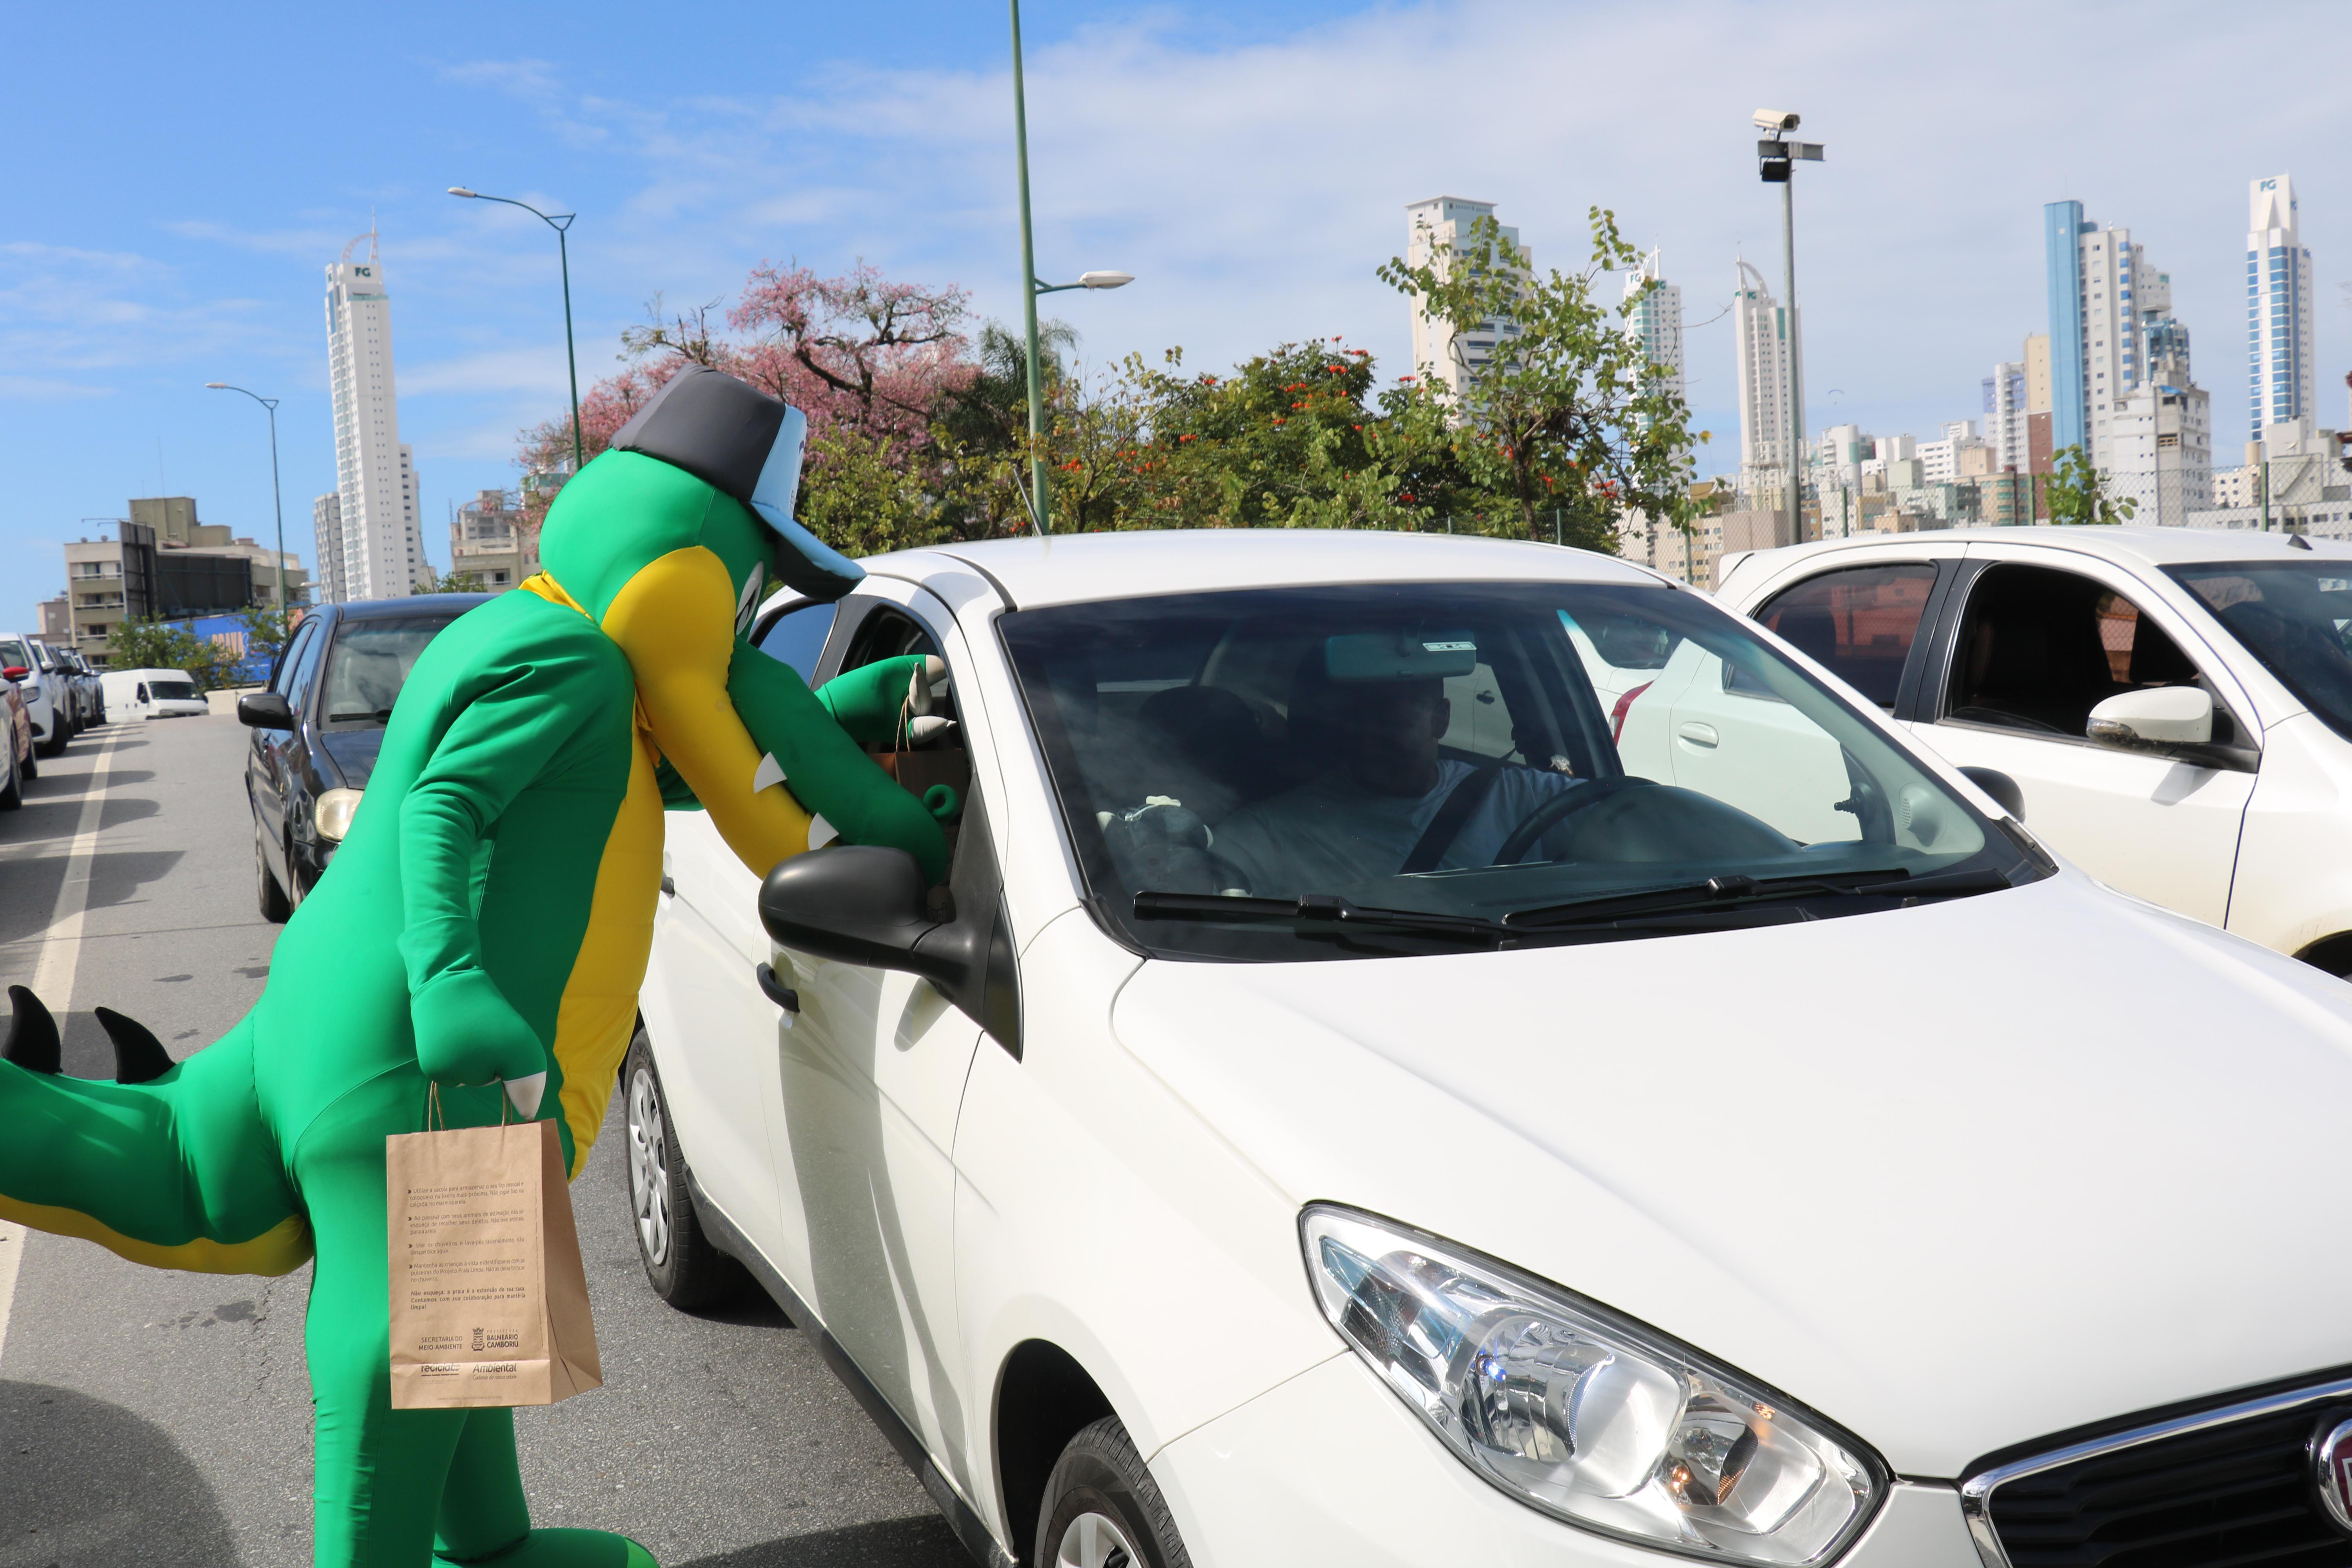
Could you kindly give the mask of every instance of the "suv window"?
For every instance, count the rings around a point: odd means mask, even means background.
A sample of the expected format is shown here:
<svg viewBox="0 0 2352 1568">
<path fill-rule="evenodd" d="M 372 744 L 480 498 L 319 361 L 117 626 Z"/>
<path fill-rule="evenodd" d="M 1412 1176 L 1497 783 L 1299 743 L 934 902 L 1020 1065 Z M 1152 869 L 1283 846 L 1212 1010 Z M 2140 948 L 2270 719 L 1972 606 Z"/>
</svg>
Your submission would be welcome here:
<svg viewBox="0 0 2352 1568">
<path fill-rule="evenodd" d="M 829 603 L 798 605 L 775 618 L 761 634 L 757 644 L 761 651 L 793 668 L 804 681 L 814 685 L 816 668 L 836 616 L 837 605 Z"/>
<path fill-rule="evenodd" d="M 1934 564 L 1912 563 L 1858 567 L 1825 573 L 1773 597 L 1758 613 L 1757 619 L 1885 710 L 1892 710 L 1937 573 Z"/>
<path fill-rule="evenodd" d="M 2175 642 L 2126 598 L 2091 578 L 2047 567 L 2004 564 L 1984 572 L 1972 593 L 1957 643 L 1948 718 L 2041 733 L 2083 738 L 2092 708 L 2111 696 L 2142 688 L 2198 684 L 2198 670 Z"/>
</svg>

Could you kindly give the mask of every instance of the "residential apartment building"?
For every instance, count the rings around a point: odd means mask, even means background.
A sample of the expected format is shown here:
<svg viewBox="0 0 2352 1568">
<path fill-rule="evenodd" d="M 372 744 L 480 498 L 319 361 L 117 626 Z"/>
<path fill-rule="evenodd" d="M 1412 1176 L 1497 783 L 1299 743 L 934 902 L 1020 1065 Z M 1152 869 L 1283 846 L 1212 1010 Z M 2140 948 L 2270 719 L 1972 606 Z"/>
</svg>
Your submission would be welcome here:
<svg viewBox="0 0 2352 1568">
<path fill-rule="evenodd" d="M 526 527 L 525 514 L 514 497 L 500 489 L 482 489 L 474 500 L 459 508 L 449 526 L 452 574 L 470 576 L 483 591 L 500 592 L 515 587 L 539 569 L 536 552 L 536 530 Z"/>
<path fill-rule="evenodd" d="M 309 576 L 290 552 L 282 557 L 249 538 L 233 536 L 229 527 L 201 523 L 193 497 L 165 497 L 131 500 L 129 518 L 116 524 L 116 538 L 80 539 L 64 545 L 71 643 L 95 666 L 110 662 L 112 631 L 125 618 L 173 618 L 230 614 L 250 605 L 276 604 L 278 566 L 283 562 L 288 602 L 297 605 L 309 602 Z"/>
<path fill-rule="evenodd" d="M 1992 472 L 2012 468 L 2021 472 L 2028 470 L 2028 376 L 2024 362 L 1999 363 L 1981 383 L 1983 442 L 1993 453 Z"/>
<path fill-rule="evenodd" d="M 1927 483 L 1950 483 L 1959 477 L 1963 457 L 1985 447 L 1974 420 L 1963 420 L 1945 423 L 1942 436 L 1938 440 L 1918 445 L 1916 453 Z"/>
<path fill-rule="evenodd" d="M 388 301 L 373 233 L 366 261 L 353 262 L 348 247 L 343 258 L 327 268 L 326 306 L 338 471 L 338 514 L 341 542 L 334 585 L 342 602 L 407 595 L 430 577 L 421 544 L 414 454 L 399 438 Z"/>
<path fill-rule="evenodd" d="M 2247 300 L 2249 353 L 2249 439 L 2262 439 L 2264 426 L 2316 416 L 2312 258 L 2300 240 L 2298 210 L 2290 176 L 2284 174 L 2250 182 L 2250 231 L 2247 237 Z"/>
<path fill-rule="evenodd" d="M 1760 272 L 1743 259 L 1737 262 L 1733 304 L 1741 442 L 1740 488 L 1751 506 L 1784 508 L 1788 479 L 1791 384 L 1790 322 L 1788 310 L 1774 299 Z"/>
<path fill-rule="evenodd" d="M 1520 246 L 1518 229 L 1508 226 L 1496 228 L 1496 252 L 1482 258 L 1474 255 L 1474 237 L 1478 219 L 1493 219 L 1495 204 L 1449 196 L 1440 196 L 1409 205 L 1408 265 L 1420 267 L 1444 254 L 1444 268 L 1465 261 L 1525 268 L 1532 266 L 1531 254 Z M 1412 306 L 1412 353 L 1417 373 L 1434 378 L 1458 405 L 1467 396 L 1498 344 L 1518 335 L 1518 327 L 1507 320 L 1489 320 L 1459 333 L 1452 321 L 1431 315 L 1417 300 Z"/>
<path fill-rule="evenodd" d="M 1664 370 L 1664 388 L 1679 398 L 1685 394 L 1684 320 L 1682 289 L 1663 279 L 1659 251 L 1654 248 L 1643 258 L 1640 268 L 1625 279 L 1625 297 L 1633 305 L 1626 320 L 1626 333 L 1640 342 L 1648 361 Z"/>
<path fill-rule="evenodd" d="M 2129 395 L 2152 381 L 2153 363 L 2159 353 L 2172 363 L 2176 386 L 2189 385 L 2187 331 L 2171 314 L 2169 275 L 2152 268 L 2129 230 L 2086 222 L 2079 201 L 2061 201 L 2045 205 L 2045 251 L 2050 332 L 2053 447 L 2081 447 L 2101 471 L 2115 472 L 2118 422 Z"/>
<path fill-rule="evenodd" d="M 2108 491 L 2118 499 L 2128 497 L 2136 502 L 2134 522 L 2164 526 L 2184 526 L 2189 514 L 2213 507 L 2210 394 L 2195 385 L 2157 382 L 2139 387 L 2125 399 L 2116 416 L 2108 477 Z"/>
<path fill-rule="evenodd" d="M 313 498 L 313 521 L 320 603 L 341 604 L 350 599 L 344 565 L 341 496 L 335 491 Z"/>
</svg>

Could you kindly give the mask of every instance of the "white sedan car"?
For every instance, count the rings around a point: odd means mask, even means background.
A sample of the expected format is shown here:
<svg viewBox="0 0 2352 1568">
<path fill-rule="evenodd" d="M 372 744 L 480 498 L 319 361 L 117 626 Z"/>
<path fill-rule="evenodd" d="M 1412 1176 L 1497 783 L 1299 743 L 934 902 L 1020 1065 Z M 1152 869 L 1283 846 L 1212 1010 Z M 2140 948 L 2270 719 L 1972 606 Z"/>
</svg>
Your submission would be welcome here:
<svg viewBox="0 0 2352 1568">
<path fill-rule="evenodd" d="M 2277 534 L 2143 527 L 2041 527 L 1955 531 L 1833 541 L 1736 558 L 1717 597 L 1772 627 L 1954 763 L 1995 771 L 2015 783 L 2022 817 L 2054 849 L 2109 885 L 2230 930 L 2341 975 L 2352 975 L 2352 545 Z M 1738 766 L 1744 738 L 1727 732 L 1717 754 Z M 1660 670 L 1655 702 L 1678 674 Z"/>
<path fill-rule="evenodd" d="M 982 1562 L 1073 1568 L 1500 1563 L 1633 1568 L 1680 1560 L 1882 1568 L 2035 1568 L 2105 1564 L 2352 1562 L 2352 1317 L 2336 1186 L 2352 1110 L 2352 991 L 2305 965 L 2102 887 L 2051 857 L 1989 796 L 1769 636 L 1654 574 L 1549 546 L 1400 535 L 1207 531 L 1005 542 L 883 556 L 838 605 L 772 600 L 753 640 L 814 679 L 908 651 L 940 659 L 910 689 L 900 783 L 961 795 L 950 886 L 928 890 L 902 852 L 834 845 L 751 877 L 698 816 L 675 815 L 639 1038 L 623 1071 L 636 1229 L 649 1279 L 675 1303 L 709 1300 L 744 1267 L 829 1353 Z M 1775 712 L 1779 742 L 1736 766 L 1714 765 L 1696 711 L 1655 734 L 1592 660 L 1703 649 L 1720 689 Z"/>
</svg>

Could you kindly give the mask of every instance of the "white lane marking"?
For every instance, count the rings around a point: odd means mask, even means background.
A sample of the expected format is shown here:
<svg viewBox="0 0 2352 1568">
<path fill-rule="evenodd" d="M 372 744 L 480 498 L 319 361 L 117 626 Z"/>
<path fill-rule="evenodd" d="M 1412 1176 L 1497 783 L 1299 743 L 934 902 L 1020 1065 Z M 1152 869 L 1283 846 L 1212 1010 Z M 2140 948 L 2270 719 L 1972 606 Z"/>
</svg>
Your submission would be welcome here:
<svg viewBox="0 0 2352 1568">
<path fill-rule="evenodd" d="M 30 988 L 59 1016 L 70 1011 L 72 987 L 79 961 L 80 938 L 105 797 L 111 755 L 122 731 L 112 729 L 94 760 L 68 855 L 68 863 L 48 928 L 37 940 L 43 946 Z"/>
<path fill-rule="evenodd" d="M 94 758 L 49 928 L 38 939 L 42 951 L 32 979 L 32 988 L 61 1020 L 70 1011 L 71 994 L 112 752 L 122 731 L 113 728 Z M 5 1336 L 26 1233 L 21 1226 L 0 1223 L 0 1353 L 5 1353 Z"/>
<path fill-rule="evenodd" d="M 0 1222 L 0 1357 L 4 1357 L 14 1290 L 19 1270 L 19 1261 L 25 1248 L 26 1232 L 23 1226 Z"/>
</svg>

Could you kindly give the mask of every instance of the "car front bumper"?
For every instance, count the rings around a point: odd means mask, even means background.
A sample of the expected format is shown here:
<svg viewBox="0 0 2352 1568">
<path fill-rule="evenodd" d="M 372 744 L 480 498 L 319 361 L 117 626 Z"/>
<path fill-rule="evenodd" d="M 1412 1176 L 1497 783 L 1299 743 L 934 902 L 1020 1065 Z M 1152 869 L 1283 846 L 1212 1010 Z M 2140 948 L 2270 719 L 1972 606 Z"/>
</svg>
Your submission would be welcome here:
<svg viewBox="0 0 2352 1568">
<path fill-rule="evenodd" d="M 1465 1466 L 1349 1352 L 1343 1351 L 1253 1401 L 1163 1446 L 1149 1461 L 1199 1568 L 1345 1562 L 1351 1568 L 1393 1568 L 1463 1562 L 1548 1568 L 1665 1568 L 1689 1560 L 1578 1530 L 1513 1500 Z M 1861 1538 L 1838 1560 L 1840 1568 L 1982 1568 L 1951 1486 L 1898 1481 Z"/>
</svg>

